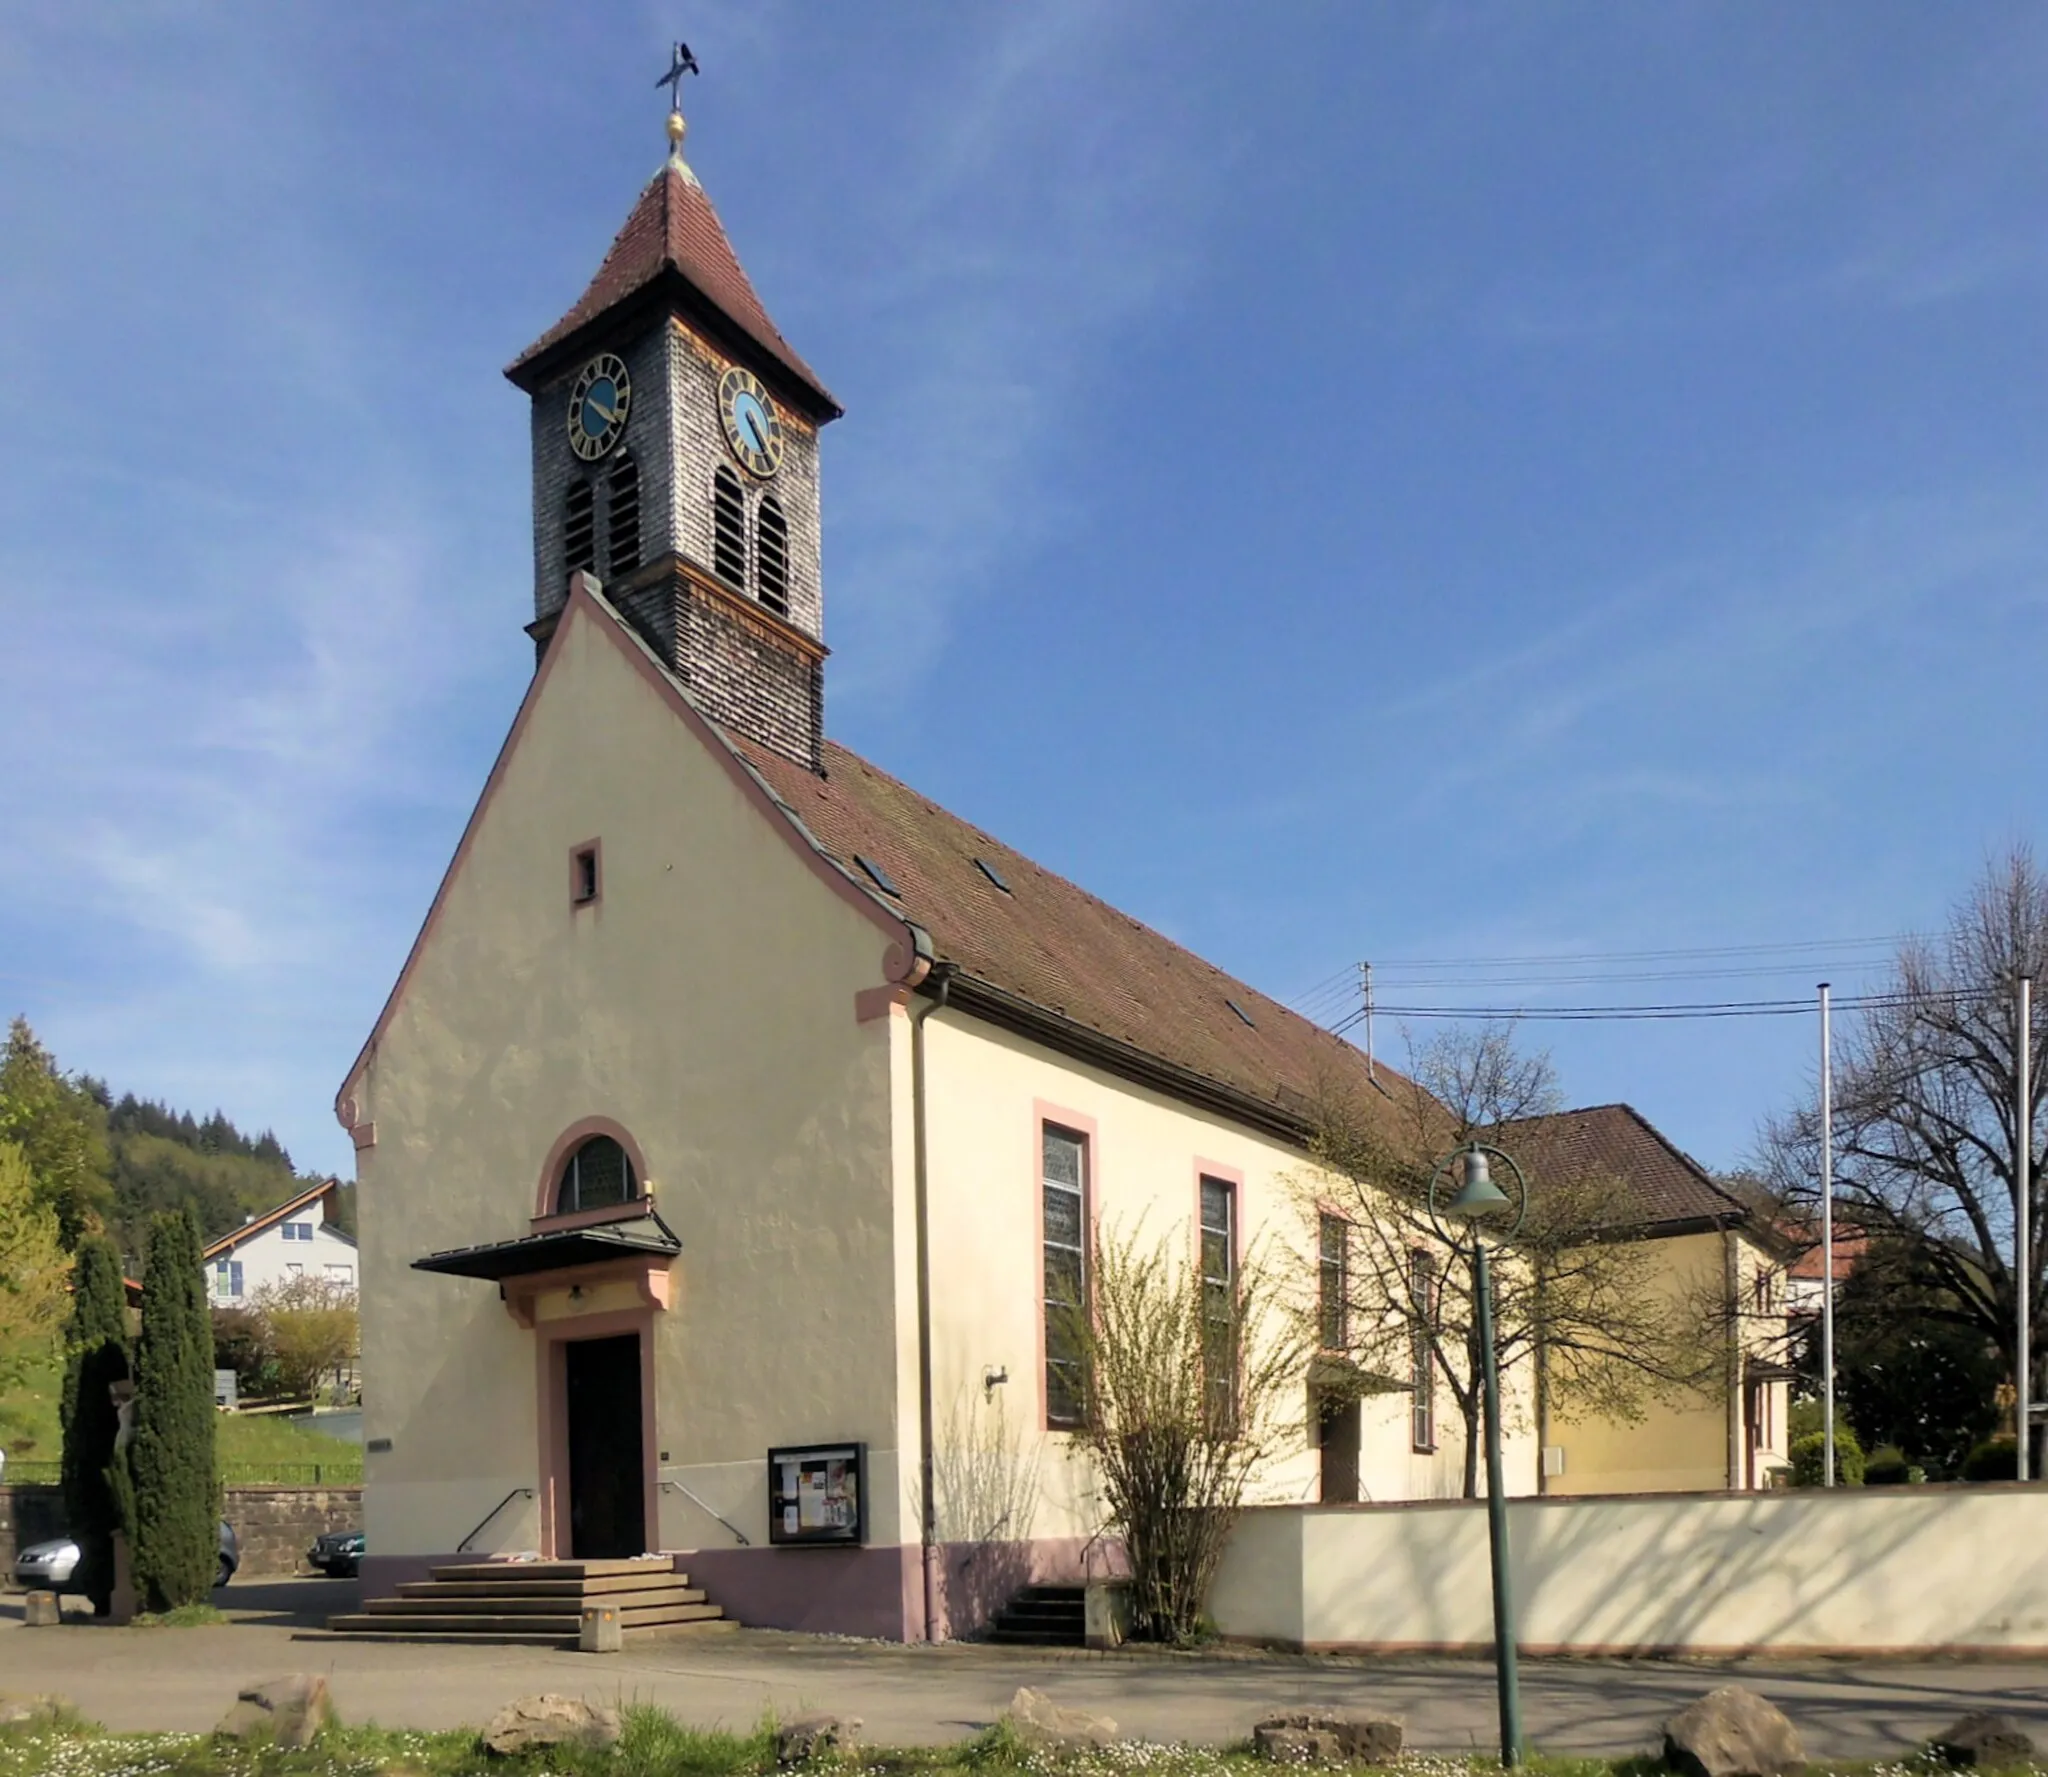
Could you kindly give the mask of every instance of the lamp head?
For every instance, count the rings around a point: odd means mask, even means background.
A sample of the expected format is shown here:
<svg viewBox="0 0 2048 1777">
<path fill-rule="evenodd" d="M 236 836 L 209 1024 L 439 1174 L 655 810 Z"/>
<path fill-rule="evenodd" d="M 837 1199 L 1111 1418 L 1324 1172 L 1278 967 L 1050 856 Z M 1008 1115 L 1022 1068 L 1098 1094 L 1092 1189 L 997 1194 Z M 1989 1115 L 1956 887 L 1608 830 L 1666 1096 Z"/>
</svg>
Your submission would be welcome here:
<svg viewBox="0 0 2048 1777">
<path fill-rule="evenodd" d="M 1511 1206 L 1511 1199 L 1491 1180 L 1486 1152 L 1475 1146 L 1465 1150 L 1461 1158 L 1463 1176 L 1459 1190 L 1445 1207 L 1445 1214 L 1466 1219 L 1473 1219 L 1494 1214 Z"/>
</svg>

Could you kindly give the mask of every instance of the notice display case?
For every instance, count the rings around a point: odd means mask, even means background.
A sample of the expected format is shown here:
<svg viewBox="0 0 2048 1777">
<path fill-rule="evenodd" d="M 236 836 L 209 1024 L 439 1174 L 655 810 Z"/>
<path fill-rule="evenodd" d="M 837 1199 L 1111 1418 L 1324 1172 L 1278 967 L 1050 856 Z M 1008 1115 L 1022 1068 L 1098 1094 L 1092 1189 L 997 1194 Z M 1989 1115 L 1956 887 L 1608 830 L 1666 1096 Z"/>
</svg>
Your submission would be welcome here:
<svg viewBox="0 0 2048 1777">
<path fill-rule="evenodd" d="M 849 1442 L 776 1448 L 768 1452 L 769 1544 L 785 1546 L 858 1546 L 867 1542 L 866 1449 L 864 1442 Z"/>
</svg>

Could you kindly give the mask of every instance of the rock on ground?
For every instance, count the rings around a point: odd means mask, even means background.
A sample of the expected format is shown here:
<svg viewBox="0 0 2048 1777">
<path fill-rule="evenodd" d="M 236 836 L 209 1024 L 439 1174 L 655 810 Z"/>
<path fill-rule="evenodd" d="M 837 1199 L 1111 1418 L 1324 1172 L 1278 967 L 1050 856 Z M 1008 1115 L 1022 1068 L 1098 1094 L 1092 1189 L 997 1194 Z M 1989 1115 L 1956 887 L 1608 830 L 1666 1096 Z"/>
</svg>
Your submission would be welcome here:
<svg viewBox="0 0 2048 1777">
<path fill-rule="evenodd" d="M 775 1738 L 777 1764 L 785 1767 L 848 1752 L 858 1746 L 863 1723 L 857 1718 L 842 1718 L 826 1714 L 814 1714 L 795 1719 L 778 1727 Z"/>
<path fill-rule="evenodd" d="M 215 1731 L 220 1735 L 243 1740 L 264 1735 L 281 1748 L 303 1749 L 311 1745 L 320 1730 L 334 1723 L 334 1712 L 326 1680 L 321 1675 L 295 1674 L 257 1682 L 244 1688 Z"/>
<path fill-rule="evenodd" d="M 0 1726 L 52 1723 L 76 1713 L 68 1699 L 55 1694 L 40 1693 L 24 1695 L 0 1695 Z"/>
<path fill-rule="evenodd" d="M 1370 1716 L 1332 1711 L 1299 1711 L 1266 1716 L 1253 1726 L 1252 1739 L 1257 1753 L 1276 1762 L 1296 1764 L 1389 1763 L 1399 1758 L 1404 1744 L 1404 1724 L 1399 1718 Z"/>
<path fill-rule="evenodd" d="M 1118 1729 L 1114 1719 L 1058 1705 L 1044 1693 L 1025 1686 L 1017 1691 L 1002 1719 L 1022 1741 L 1031 1746 L 1061 1751 L 1108 1745 L 1116 1740 Z"/>
<path fill-rule="evenodd" d="M 1665 1722 L 1664 1762 L 1684 1777 L 1788 1777 L 1804 1768 L 1805 1754 L 1798 1733 L 1780 1710 L 1756 1693 L 1739 1686 L 1725 1686 L 1706 1693 Z"/>
<path fill-rule="evenodd" d="M 623 1728 L 616 1708 L 552 1694 L 543 1694 L 519 1699 L 500 1710 L 486 1726 L 481 1737 L 487 1752 L 498 1755 L 512 1755 L 564 1745 L 575 1745 L 599 1749 L 617 1744 Z"/>
<path fill-rule="evenodd" d="M 1964 1716 L 1931 1744 L 1935 1755 L 1951 1765 L 1968 1768 L 1990 1768 L 2030 1764 L 2035 1751 L 2032 1739 L 2009 1714 L 1989 1712 L 1976 1712 Z"/>
</svg>

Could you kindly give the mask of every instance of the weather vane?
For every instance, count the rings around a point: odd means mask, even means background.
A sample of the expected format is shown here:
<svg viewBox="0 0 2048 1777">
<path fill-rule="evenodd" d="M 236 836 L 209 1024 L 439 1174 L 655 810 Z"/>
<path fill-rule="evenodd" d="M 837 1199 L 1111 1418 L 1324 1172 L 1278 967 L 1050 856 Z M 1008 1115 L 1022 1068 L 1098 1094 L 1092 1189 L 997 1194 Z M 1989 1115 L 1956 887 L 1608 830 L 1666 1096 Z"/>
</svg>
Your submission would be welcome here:
<svg viewBox="0 0 2048 1777">
<path fill-rule="evenodd" d="M 666 86 L 671 90 L 671 111 L 680 113 L 680 85 L 684 75 L 700 73 L 699 66 L 686 43 L 677 42 L 673 45 L 671 69 L 656 81 L 657 87 Z"/>
</svg>

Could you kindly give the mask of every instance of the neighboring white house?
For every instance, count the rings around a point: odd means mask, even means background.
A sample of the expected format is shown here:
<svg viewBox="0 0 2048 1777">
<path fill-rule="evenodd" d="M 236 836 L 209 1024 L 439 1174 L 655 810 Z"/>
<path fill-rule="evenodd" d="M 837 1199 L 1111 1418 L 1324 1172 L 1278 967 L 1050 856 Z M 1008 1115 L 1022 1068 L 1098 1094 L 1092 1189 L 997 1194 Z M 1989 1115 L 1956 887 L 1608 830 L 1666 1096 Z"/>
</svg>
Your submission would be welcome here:
<svg viewBox="0 0 2048 1777">
<path fill-rule="evenodd" d="M 216 1307 L 243 1304 L 267 1286 L 285 1284 L 302 1277 L 313 1277 L 354 1293 L 358 1285 L 356 1241 L 334 1224 L 341 1184 L 330 1177 L 207 1246 L 204 1253 L 210 1299 Z"/>
</svg>

